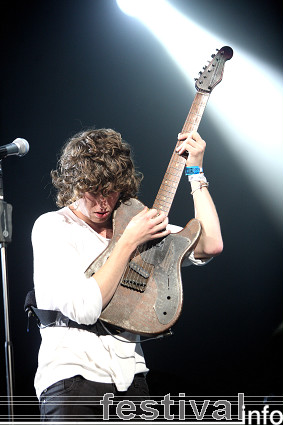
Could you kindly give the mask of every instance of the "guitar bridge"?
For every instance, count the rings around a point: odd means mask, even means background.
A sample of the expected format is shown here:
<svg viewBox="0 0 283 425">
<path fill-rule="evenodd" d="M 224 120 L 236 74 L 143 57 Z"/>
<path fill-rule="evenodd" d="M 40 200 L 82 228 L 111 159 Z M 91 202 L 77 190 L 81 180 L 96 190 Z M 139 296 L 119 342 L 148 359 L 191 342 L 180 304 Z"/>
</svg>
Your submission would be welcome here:
<svg viewBox="0 0 283 425">
<path fill-rule="evenodd" d="M 121 282 L 121 285 L 137 291 L 140 292 L 144 292 L 146 288 L 147 282 L 148 277 L 149 279 L 151 268 L 152 268 L 150 265 L 150 270 L 146 270 L 142 265 L 137 262 L 132 260 L 128 265 L 128 267 L 124 276 L 124 277 Z"/>
<path fill-rule="evenodd" d="M 121 283 L 121 285 L 130 289 L 132 289 L 142 293 L 143 292 L 145 291 L 146 287 L 146 282 L 139 281 L 139 280 L 124 278 Z"/>
</svg>

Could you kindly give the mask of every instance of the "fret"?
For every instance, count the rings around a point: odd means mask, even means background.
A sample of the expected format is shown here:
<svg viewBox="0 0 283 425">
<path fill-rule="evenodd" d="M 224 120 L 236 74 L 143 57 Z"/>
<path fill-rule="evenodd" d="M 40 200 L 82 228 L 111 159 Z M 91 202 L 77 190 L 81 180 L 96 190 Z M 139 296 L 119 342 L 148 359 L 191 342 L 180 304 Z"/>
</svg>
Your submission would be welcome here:
<svg viewBox="0 0 283 425">
<path fill-rule="evenodd" d="M 166 188 L 160 188 L 160 189 L 157 196 L 160 194 L 162 196 L 174 196 L 174 190 L 172 190 L 170 186 L 167 185 Z"/>
<path fill-rule="evenodd" d="M 161 187 L 158 192 L 157 197 L 158 199 L 158 197 L 162 199 L 162 198 L 167 197 L 169 198 L 174 196 L 175 191 L 174 190 L 174 189 L 170 191 L 167 190 Z"/>
<path fill-rule="evenodd" d="M 183 128 L 182 132 L 187 132 L 196 131 L 200 122 L 209 97 L 209 94 L 205 94 L 203 93 L 197 92 L 194 100 Z M 195 119 L 193 117 L 194 115 Z"/>
<path fill-rule="evenodd" d="M 167 169 L 153 205 L 153 208 L 164 212 L 168 214 L 172 205 L 185 165 L 187 159 L 183 156 L 179 156 L 176 152 L 176 148 L 183 142 L 178 140 Z M 209 94 L 197 92 L 182 130 L 182 132 L 188 132 L 197 131 L 200 122 L 207 103 L 209 98 Z"/>
<path fill-rule="evenodd" d="M 169 196 L 165 196 L 159 193 L 161 192 L 159 191 L 157 196 L 156 197 L 155 202 L 160 202 L 171 203 L 175 195 L 175 192 L 173 193 Z"/>
<path fill-rule="evenodd" d="M 161 187 L 158 193 L 159 194 L 167 193 L 167 194 L 169 193 L 173 195 L 173 197 L 175 193 L 174 189 L 174 185 L 171 186 L 167 185 L 163 186 L 165 185 L 162 186 L 164 187 Z"/>
<path fill-rule="evenodd" d="M 162 207 L 165 209 L 169 209 L 167 208 L 170 207 L 170 203 L 162 202 L 159 201 L 157 204 L 159 205 L 159 208 Z"/>
<path fill-rule="evenodd" d="M 164 203 L 165 204 L 170 204 L 172 201 L 173 197 L 169 198 L 171 197 L 156 197 L 156 202 L 158 202 L 162 204 Z"/>
<path fill-rule="evenodd" d="M 178 181 L 178 178 L 180 174 L 182 174 L 184 164 L 183 166 L 182 164 L 182 168 L 178 168 L 171 167 L 170 164 L 166 172 L 164 182 L 167 181 Z M 170 166 L 170 170 L 169 168 Z"/>
<path fill-rule="evenodd" d="M 166 185 L 168 183 L 173 183 L 178 181 L 178 177 L 180 173 L 172 173 L 170 169 L 170 174 L 168 171 L 166 174 L 166 178 L 165 182 L 163 179 L 164 184 L 166 181 Z"/>
</svg>

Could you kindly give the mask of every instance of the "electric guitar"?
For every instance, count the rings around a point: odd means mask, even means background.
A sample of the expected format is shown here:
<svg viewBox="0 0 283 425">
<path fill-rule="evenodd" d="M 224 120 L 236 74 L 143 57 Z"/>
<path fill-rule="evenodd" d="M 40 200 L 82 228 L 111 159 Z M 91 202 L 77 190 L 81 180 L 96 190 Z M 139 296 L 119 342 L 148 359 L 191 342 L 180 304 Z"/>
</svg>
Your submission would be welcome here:
<svg viewBox="0 0 283 425">
<path fill-rule="evenodd" d="M 201 225 L 197 219 L 192 219 L 180 232 L 140 245 L 132 255 L 112 298 L 101 314 L 100 319 L 105 322 L 136 334 L 151 336 L 166 333 L 178 319 L 181 313 L 183 301 L 183 293 L 180 268 L 184 256 L 192 251 L 197 243 L 201 233 Z M 183 133 L 197 130 L 212 90 L 222 80 L 225 62 L 233 57 L 233 50 L 226 45 L 212 55 L 212 60 L 203 69 L 195 84 L 197 92 L 182 130 Z M 88 278 L 105 263 L 130 220 L 145 207 L 138 199 L 130 199 L 129 201 L 119 206 L 113 216 L 113 237 L 108 246 L 101 254 L 89 267 L 85 273 Z M 173 200 L 185 166 L 186 158 L 176 153 L 175 149 L 182 141 L 178 141 L 152 208 L 169 213 Z"/>
</svg>

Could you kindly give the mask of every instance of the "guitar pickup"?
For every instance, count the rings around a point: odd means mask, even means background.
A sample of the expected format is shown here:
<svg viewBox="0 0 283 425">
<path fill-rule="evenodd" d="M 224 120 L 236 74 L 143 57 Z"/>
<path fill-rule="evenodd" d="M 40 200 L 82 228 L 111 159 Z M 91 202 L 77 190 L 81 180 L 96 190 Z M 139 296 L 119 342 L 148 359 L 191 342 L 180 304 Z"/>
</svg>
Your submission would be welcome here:
<svg viewBox="0 0 283 425">
<path fill-rule="evenodd" d="M 132 260 L 129 264 L 129 267 L 137 273 L 141 275 L 143 277 L 147 279 L 150 275 L 150 272 L 149 272 L 143 268 L 137 263 L 133 261 Z"/>
</svg>

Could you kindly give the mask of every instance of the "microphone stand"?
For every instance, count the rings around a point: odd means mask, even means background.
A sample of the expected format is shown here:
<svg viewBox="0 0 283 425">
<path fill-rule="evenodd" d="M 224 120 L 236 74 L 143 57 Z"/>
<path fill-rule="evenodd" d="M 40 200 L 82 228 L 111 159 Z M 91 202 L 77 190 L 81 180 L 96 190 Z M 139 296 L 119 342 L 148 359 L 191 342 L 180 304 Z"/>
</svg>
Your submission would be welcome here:
<svg viewBox="0 0 283 425">
<path fill-rule="evenodd" d="M 8 400 L 8 409 L 9 421 L 14 422 L 13 387 L 14 376 L 13 369 L 13 350 L 12 343 L 10 339 L 9 307 L 8 283 L 7 268 L 7 259 L 6 250 L 8 243 L 10 243 L 12 239 L 12 206 L 4 201 L 3 188 L 3 183 L 2 162 L 0 159 L 0 237 L 1 259 L 2 273 L 3 295 L 4 312 L 5 332 L 5 351 L 6 373 L 6 380 Z"/>
</svg>

